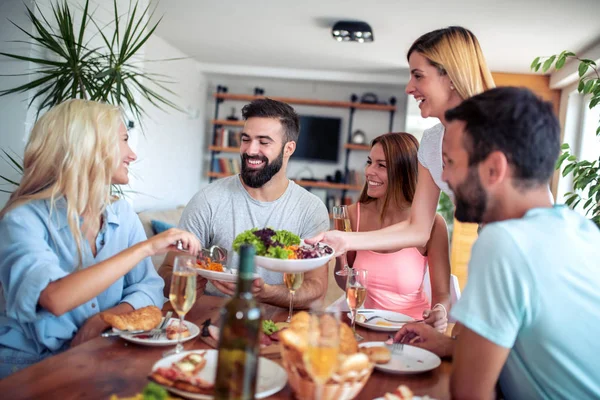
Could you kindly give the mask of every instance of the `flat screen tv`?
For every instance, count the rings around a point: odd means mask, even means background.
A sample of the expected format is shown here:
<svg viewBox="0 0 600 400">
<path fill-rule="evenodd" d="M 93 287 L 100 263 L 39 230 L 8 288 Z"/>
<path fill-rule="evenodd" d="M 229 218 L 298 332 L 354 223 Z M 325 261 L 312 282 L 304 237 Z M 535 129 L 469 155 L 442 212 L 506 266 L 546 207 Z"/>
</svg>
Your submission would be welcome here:
<svg viewBox="0 0 600 400">
<path fill-rule="evenodd" d="M 314 116 L 300 116 L 300 134 L 295 151 L 291 158 L 297 160 L 303 160 L 338 163 L 340 139 L 341 118 Z"/>
</svg>

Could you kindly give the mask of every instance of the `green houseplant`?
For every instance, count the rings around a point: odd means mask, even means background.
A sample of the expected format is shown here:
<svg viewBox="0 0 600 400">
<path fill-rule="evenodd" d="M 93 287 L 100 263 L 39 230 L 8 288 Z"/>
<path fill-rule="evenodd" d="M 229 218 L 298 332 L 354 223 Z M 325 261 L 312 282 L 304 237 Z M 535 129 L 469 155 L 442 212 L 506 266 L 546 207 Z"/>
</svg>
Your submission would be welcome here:
<svg viewBox="0 0 600 400">
<path fill-rule="evenodd" d="M 565 143 L 561 146 L 563 152 L 558 159 L 556 165 L 557 170 L 562 168 L 562 177 L 573 174 L 573 191 L 565 193 L 566 198 L 565 203 L 573 209 L 583 202 L 583 210 L 600 228 L 600 156 L 594 160 L 579 160 L 572 152 L 569 144 Z M 590 96 L 589 108 L 592 109 L 600 104 L 600 76 L 598 72 L 596 63 L 592 60 L 579 58 L 572 52 L 564 51 L 559 54 L 548 57 L 538 57 L 533 60 L 530 68 L 537 72 L 541 68 L 543 72 L 547 72 L 553 65 L 556 70 L 562 69 L 568 59 L 576 59 L 579 63 L 578 70 L 579 80 L 577 89 L 579 93 Z M 600 138 L 600 122 L 595 135 Z M 588 75 L 589 70 L 593 73 Z"/>
<path fill-rule="evenodd" d="M 167 81 L 160 75 L 147 73 L 136 63 L 135 56 L 155 31 L 160 22 L 149 24 L 152 14 L 149 6 L 139 9 L 137 1 L 131 3 L 125 15 L 120 13 L 117 6 L 117 0 L 113 0 L 114 20 L 100 27 L 89 8 L 89 0 L 85 1 L 77 27 L 74 20 L 74 14 L 66 0 L 59 0 L 51 5 L 52 14 L 46 17 L 37 4 L 36 11 L 26 6 L 27 17 L 34 27 L 32 33 L 11 21 L 11 23 L 28 37 L 28 41 L 14 41 L 25 43 L 43 51 L 47 56 L 43 58 L 0 52 L 0 55 L 34 64 L 36 68 L 21 75 L 31 76 L 30 82 L 10 89 L 0 90 L 0 96 L 26 92 L 32 93 L 28 106 L 37 108 L 37 116 L 44 110 L 71 98 L 80 98 L 105 102 L 123 107 L 141 124 L 141 119 L 146 113 L 136 96 L 145 99 L 160 109 L 168 108 L 180 110 L 178 106 L 158 92 L 157 88 L 173 94 L 165 85 Z M 2 157 L 12 168 L 23 172 L 17 156 L 2 149 Z M 19 183 L 0 174 L 0 181 L 13 185 Z M 98 47 L 92 47 L 92 41 L 99 39 L 102 45 Z M 95 31 L 90 31 L 90 25 L 95 26 Z"/>
</svg>

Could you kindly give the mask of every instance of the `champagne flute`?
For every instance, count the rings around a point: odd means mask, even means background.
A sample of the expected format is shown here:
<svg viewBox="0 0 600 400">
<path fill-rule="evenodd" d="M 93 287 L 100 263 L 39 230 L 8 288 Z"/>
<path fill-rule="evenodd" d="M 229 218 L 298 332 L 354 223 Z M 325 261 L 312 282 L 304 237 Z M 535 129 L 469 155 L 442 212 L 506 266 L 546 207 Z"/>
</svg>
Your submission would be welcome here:
<svg viewBox="0 0 600 400">
<path fill-rule="evenodd" d="M 311 313 L 310 316 L 306 350 L 303 354 L 304 363 L 307 371 L 311 376 L 315 384 L 315 398 L 319 400 L 321 399 L 324 386 L 336 370 L 338 366 L 339 346 L 340 337 L 339 332 L 340 316 L 339 311 L 318 311 Z"/>
<path fill-rule="evenodd" d="M 292 315 L 293 311 L 293 303 L 295 291 L 299 289 L 303 282 L 304 277 L 304 273 L 284 273 L 283 278 L 285 284 L 289 291 L 290 295 L 289 315 L 286 322 L 291 322 Z"/>
<path fill-rule="evenodd" d="M 179 255 L 175 257 L 169 297 L 171 305 L 179 316 L 179 324 L 177 344 L 174 349 L 165 353 L 164 356 L 180 353 L 183 349 L 181 342 L 181 330 L 184 325 L 184 318 L 187 313 L 192 307 L 196 299 L 196 271 L 194 266 L 196 262 L 196 257 L 189 255 Z"/>
<path fill-rule="evenodd" d="M 348 209 L 346 205 L 342 205 L 340 206 L 334 206 L 332 212 L 333 212 L 334 226 L 334 230 L 340 230 L 346 232 L 352 232 Z M 337 276 L 346 276 L 349 268 L 347 260 L 346 253 L 345 253 L 340 257 L 344 268 L 336 272 Z"/>
<path fill-rule="evenodd" d="M 366 299 L 367 289 L 367 270 L 360 269 L 356 270 L 351 268 L 348 272 L 346 284 L 346 298 L 349 309 L 350 308 L 352 315 L 352 322 L 351 326 L 357 341 L 363 340 L 364 338 L 356 333 L 355 325 L 357 312 L 357 309 L 361 307 Z"/>
</svg>

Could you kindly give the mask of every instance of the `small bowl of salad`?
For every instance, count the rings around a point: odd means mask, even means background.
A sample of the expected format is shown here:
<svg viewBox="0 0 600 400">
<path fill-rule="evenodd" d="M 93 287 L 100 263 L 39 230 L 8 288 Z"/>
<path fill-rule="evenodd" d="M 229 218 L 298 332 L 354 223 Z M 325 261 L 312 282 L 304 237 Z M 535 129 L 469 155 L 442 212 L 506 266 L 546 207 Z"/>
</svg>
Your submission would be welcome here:
<svg viewBox="0 0 600 400">
<path fill-rule="evenodd" d="M 287 273 L 299 273 L 309 271 L 325 265 L 334 255 L 334 250 L 329 246 L 325 244 L 319 243 L 312 245 L 307 244 L 298 236 L 293 233 L 286 230 L 275 230 L 271 228 L 254 228 L 243 232 L 236 236 L 233 243 L 233 250 L 238 252 L 241 246 L 245 244 L 249 244 L 254 246 L 256 250 L 256 265 L 270 270 Z"/>
</svg>

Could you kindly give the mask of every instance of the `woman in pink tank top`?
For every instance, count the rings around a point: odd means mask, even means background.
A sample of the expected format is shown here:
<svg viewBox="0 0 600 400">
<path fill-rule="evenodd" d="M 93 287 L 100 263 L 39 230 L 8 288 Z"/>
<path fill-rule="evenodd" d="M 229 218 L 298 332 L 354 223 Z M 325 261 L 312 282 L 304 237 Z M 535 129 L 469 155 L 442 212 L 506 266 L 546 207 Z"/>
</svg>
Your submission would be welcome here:
<svg viewBox="0 0 600 400">
<path fill-rule="evenodd" d="M 389 252 L 359 251 L 347 253 L 349 267 L 368 270 L 367 296 L 364 307 L 400 312 L 416 319 L 426 318 L 426 322 L 440 330 L 445 330 L 450 302 L 449 290 L 450 270 L 448 247 L 448 234 L 445 222 L 440 215 L 436 215 L 430 239 L 424 247 L 415 247 Z M 358 202 L 348 207 L 353 232 L 378 230 L 408 220 L 416 186 L 418 166 L 417 161 L 418 140 L 408 133 L 390 133 L 374 138 L 365 169 L 366 182 Z M 437 306 L 432 310 L 431 305 L 423 289 L 423 278 L 429 264 L 432 293 L 432 303 Z M 339 286 L 345 290 L 345 278 L 335 275 Z M 336 265 L 336 271 L 343 268 L 338 258 Z"/>
</svg>

